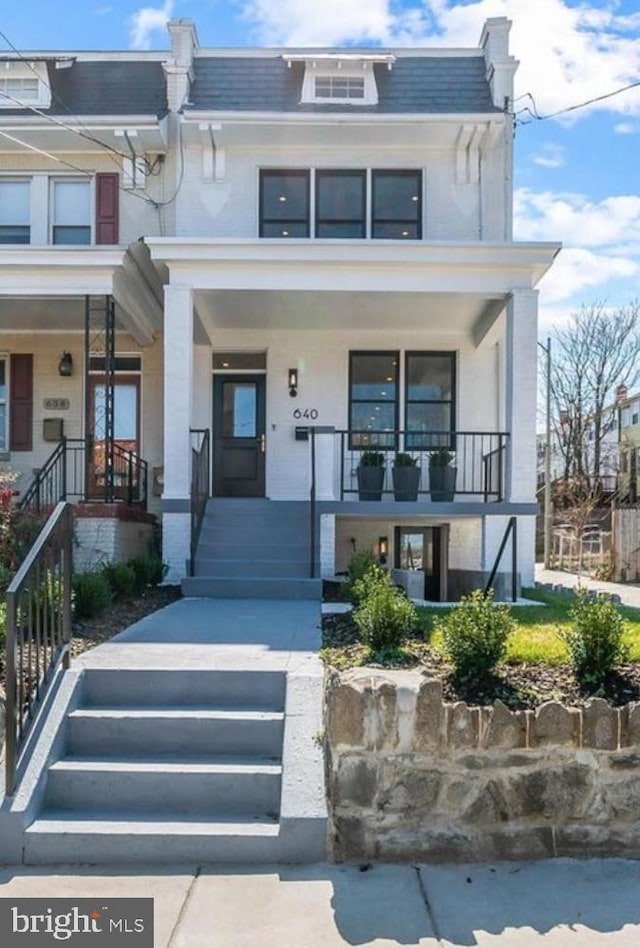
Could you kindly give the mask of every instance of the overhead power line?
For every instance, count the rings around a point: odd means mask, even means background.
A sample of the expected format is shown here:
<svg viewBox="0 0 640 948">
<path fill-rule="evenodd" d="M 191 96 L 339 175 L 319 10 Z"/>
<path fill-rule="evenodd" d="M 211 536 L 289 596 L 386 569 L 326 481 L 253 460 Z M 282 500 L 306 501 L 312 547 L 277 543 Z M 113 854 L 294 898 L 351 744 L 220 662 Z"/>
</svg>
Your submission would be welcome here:
<svg viewBox="0 0 640 948">
<path fill-rule="evenodd" d="M 532 104 L 532 109 L 526 106 L 514 114 L 515 119 L 517 124 L 522 125 L 532 124 L 533 121 L 518 121 L 518 116 L 524 113 L 528 113 L 534 121 L 543 121 L 547 120 L 582 109 L 596 103 L 603 101 L 635 88 L 640 87 L 640 80 L 636 80 L 612 91 L 589 99 L 579 103 L 560 109 L 548 114 L 539 114 L 534 97 L 531 93 L 526 93 L 518 99 L 528 98 Z"/>
</svg>

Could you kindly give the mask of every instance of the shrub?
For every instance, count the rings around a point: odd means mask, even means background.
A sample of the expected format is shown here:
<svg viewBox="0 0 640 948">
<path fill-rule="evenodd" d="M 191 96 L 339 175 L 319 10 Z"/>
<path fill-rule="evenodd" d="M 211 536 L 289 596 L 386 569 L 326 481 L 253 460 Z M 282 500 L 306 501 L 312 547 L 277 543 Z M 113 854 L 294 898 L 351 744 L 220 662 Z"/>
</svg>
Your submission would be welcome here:
<svg viewBox="0 0 640 948">
<path fill-rule="evenodd" d="M 476 590 L 470 596 L 462 597 L 460 606 L 453 608 L 445 618 L 436 621 L 435 628 L 442 633 L 445 652 L 454 669 L 455 677 L 462 680 L 480 679 L 492 673 L 506 653 L 508 639 L 515 625 L 508 605 L 493 603 L 493 591 L 486 598 L 481 590 Z"/>
<path fill-rule="evenodd" d="M 135 588 L 141 590 L 149 586 L 158 586 L 164 579 L 168 570 L 168 566 L 162 562 L 161 557 L 153 555 L 135 557 L 128 561 L 127 565 L 133 570 L 135 577 Z"/>
<path fill-rule="evenodd" d="M 115 596 L 121 598 L 132 595 L 136 588 L 137 578 L 132 566 L 126 563 L 119 562 L 107 564 L 102 568 L 110 588 Z"/>
<path fill-rule="evenodd" d="M 111 601 L 111 590 L 106 576 L 103 570 L 76 574 L 73 581 L 73 604 L 75 619 L 88 619 L 94 617 L 108 606 Z"/>
<path fill-rule="evenodd" d="M 353 618 L 363 642 L 376 652 L 382 649 L 397 647 L 412 633 L 417 623 L 417 612 L 415 606 L 408 600 L 403 591 L 394 585 L 388 573 L 378 568 L 367 573 L 360 583 L 362 595 L 358 605 L 353 614 Z"/>
<path fill-rule="evenodd" d="M 605 595 L 600 595 L 595 599 L 590 598 L 586 590 L 577 590 L 575 602 L 569 612 L 571 623 L 570 627 L 561 633 L 569 649 L 571 660 L 576 676 L 582 683 L 595 689 L 602 684 L 605 678 L 617 664 L 624 662 L 628 655 L 628 649 L 623 640 L 625 632 L 625 624 L 621 614 L 611 599 Z"/>
<path fill-rule="evenodd" d="M 372 552 L 368 551 L 360 551 L 354 553 L 350 560 L 347 573 L 347 580 L 345 586 L 345 592 L 348 599 L 355 605 L 357 605 L 357 601 L 355 589 L 356 584 L 361 581 L 367 572 L 373 568 L 378 568 L 378 563 L 376 558 Z"/>
</svg>

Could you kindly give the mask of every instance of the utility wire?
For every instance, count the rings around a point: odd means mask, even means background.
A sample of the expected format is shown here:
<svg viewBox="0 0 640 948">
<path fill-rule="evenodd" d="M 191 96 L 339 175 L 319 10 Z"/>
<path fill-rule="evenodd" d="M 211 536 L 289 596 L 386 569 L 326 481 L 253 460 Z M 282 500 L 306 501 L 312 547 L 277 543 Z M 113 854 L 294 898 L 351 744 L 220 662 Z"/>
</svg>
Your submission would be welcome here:
<svg viewBox="0 0 640 948">
<path fill-rule="evenodd" d="M 518 124 L 522 125 L 533 124 L 529 121 L 518 121 L 518 115 L 527 112 L 535 121 L 543 121 L 551 119 L 561 115 L 567 114 L 608 99 L 618 95 L 631 89 L 640 87 L 640 80 L 635 81 L 610 92 L 594 97 L 582 102 L 563 108 L 551 113 L 542 115 L 538 111 L 534 98 L 531 93 L 526 93 L 518 98 L 516 101 L 527 98 L 531 101 L 533 110 L 526 106 L 514 114 L 514 118 Z"/>
<path fill-rule="evenodd" d="M 36 153 L 68 167 L 77 173 L 81 174 L 88 177 L 92 177 L 94 173 L 86 169 L 83 169 L 66 160 L 52 154 L 20 139 L 4 131 L 0 130 L 0 135 L 9 140 Z"/>
</svg>

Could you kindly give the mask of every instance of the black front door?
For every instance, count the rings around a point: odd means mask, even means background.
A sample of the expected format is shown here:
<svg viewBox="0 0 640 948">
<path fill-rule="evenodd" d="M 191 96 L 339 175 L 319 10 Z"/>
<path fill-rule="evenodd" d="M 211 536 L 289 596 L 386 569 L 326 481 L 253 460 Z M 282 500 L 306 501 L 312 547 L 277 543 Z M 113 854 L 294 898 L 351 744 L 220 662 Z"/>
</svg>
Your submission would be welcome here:
<svg viewBox="0 0 640 948">
<path fill-rule="evenodd" d="M 396 527 L 395 558 L 396 568 L 408 570 L 421 571 L 424 575 L 424 599 L 432 601 L 442 601 L 446 599 L 446 562 L 448 531 L 443 527 L 403 527 Z"/>
<path fill-rule="evenodd" d="M 215 496 L 264 496 L 265 490 L 265 375 L 214 375 L 214 475 L 213 492 Z"/>
</svg>

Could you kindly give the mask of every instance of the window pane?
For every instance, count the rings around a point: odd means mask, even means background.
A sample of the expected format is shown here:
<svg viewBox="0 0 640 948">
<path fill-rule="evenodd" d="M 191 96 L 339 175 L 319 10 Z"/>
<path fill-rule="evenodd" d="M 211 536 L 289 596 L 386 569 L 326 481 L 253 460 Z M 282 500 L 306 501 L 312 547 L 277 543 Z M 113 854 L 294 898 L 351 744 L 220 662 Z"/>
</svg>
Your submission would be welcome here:
<svg viewBox="0 0 640 948">
<path fill-rule="evenodd" d="M 396 401 L 397 355 L 389 353 L 383 354 L 353 353 L 351 361 L 351 400 Z"/>
<path fill-rule="evenodd" d="M 291 222 L 275 223 L 263 221 L 261 227 L 261 236 L 273 238 L 305 238 L 309 236 L 308 229 L 308 224 L 305 222 Z"/>
<path fill-rule="evenodd" d="M 316 177 L 317 191 L 317 213 L 319 221 L 363 221 L 364 215 L 364 197 L 365 177 L 364 172 L 318 172 Z"/>
<path fill-rule="evenodd" d="M 256 437 L 256 411 L 257 407 L 256 388 L 255 383 L 242 383 L 230 382 L 224 385 L 223 394 L 223 435 L 227 437 L 242 438 L 251 438 Z"/>
<path fill-rule="evenodd" d="M 378 239 L 391 239 L 395 240 L 410 239 L 420 239 L 420 230 L 417 224 L 410 222 L 395 223 L 391 222 L 378 222 L 374 221 L 372 231 L 373 238 Z"/>
<path fill-rule="evenodd" d="M 306 221 L 308 217 L 308 198 L 309 182 L 308 171 L 299 173 L 289 172 L 262 172 L 261 180 L 262 190 L 262 216 L 265 221 Z"/>
<path fill-rule="evenodd" d="M 30 244 L 30 227 L 26 226 L 22 226 L 0 225 L 0 243 L 7 244 L 13 243 L 18 244 Z"/>
<path fill-rule="evenodd" d="M 348 223 L 334 222 L 326 223 L 322 222 L 318 222 L 316 226 L 316 237 L 320 238 L 355 239 L 363 238 L 366 236 L 364 222 L 346 222 Z"/>
<path fill-rule="evenodd" d="M 423 570 L 424 546 L 424 531 L 413 533 L 401 531 L 399 541 L 400 547 L 398 552 L 399 556 L 399 568 L 407 570 Z"/>
<path fill-rule="evenodd" d="M 377 431 L 388 431 L 393 432 L 395 427 L 395 405 L 387 403 L 353 403 L 351 414 L 351 430 L 360 432 Z"/>
<path fill-rule="evenodd" d="M 451 405 L 447 403 L 415 403 L 407 405 L 407 432 L 449 432 L 451 428 Z M 437 444 L 439 439 L 430 439 Z"/>
<path fill-rule="evenodd" d="M 56 181 L 54 185 L 54 225 L 89 225 L 91 221 L 90 198 L 90 182 L 78 181 Z"/>
<path fill-rule="evenodd" d="M 315 94 L 317 98 L 349 98 L 360 99 L 364 98 L 365 84 L 364 77 L 334 76 L 327 76 L 325 77 L 316 77 L 315 84 Z"/>
<path fill-rule="evenodd" d="M 407 381 L 408 399 L 414 400 L 452 399 L 453 385 L 453 370 L 452 359 L 450 355 L 435 355 L 419 354 L 407 356 Z"/>
<path fill-rule="evenodd" d="M 373 176 L 373 215 L 375 220 L 418 222 L 420 217 L 421 197 L 420 172 L 398 172 L 374 171 Z"/>
<path fill-rule="evenodd" d="M 53 243 L 57 245 L 88 245 L 91 241 L 91 231 L 90 227 L 78 226 L 54 226 L 53 231 Z"/>
<path fill-rule="evenodd" d="M 28 227 L 30 220 L 30 181 L 5 181 L 0 183 L 0 225 L 22 225 Z"/>
<path fill-rule="evenodd" d="M 219 370 L 262 370 L 266 369 L 266 352 L 226 352 L 217 352 L 213 354 L 213 368 Z"/>
<path fill-rule="evenodd" d="M 133 442 L 134 448 L 137 436 L 137 385 L 116 384 L 114 391 L 114 437 L 119 441 Z"/>
</svg>

